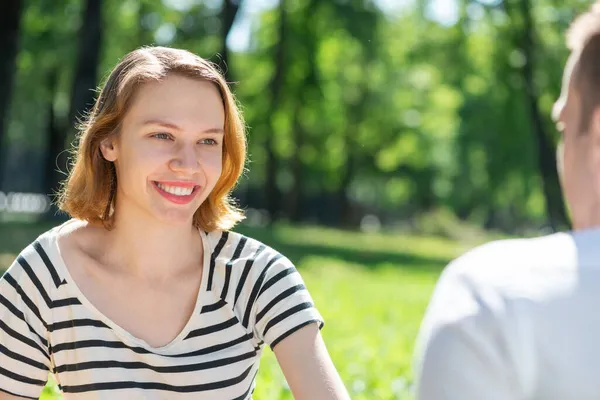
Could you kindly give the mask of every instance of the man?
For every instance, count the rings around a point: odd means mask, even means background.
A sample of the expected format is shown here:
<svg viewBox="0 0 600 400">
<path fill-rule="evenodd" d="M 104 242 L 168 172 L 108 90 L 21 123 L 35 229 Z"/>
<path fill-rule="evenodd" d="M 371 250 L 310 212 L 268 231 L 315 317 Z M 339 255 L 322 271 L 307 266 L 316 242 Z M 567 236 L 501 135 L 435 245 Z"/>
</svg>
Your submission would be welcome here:
<svg viewBox="0 0 600 400">
<path fill-rule="evenodd" d="M 574 231 L 539 238 L 498 241 L 476 248 L 451 263 L 441 276 L 422 324 L 416 351 L 417 399 L 422 400 L 495 400 L 572 399 L 583 400 L 600 398 L 600 1 L 573 23 L 567 35 L 571 53 L 565 71 L 561 96 L 555 105 L 554 116 L 563 135 L 558 157 L 562 186 L 571 212 Z"/>
</svg>

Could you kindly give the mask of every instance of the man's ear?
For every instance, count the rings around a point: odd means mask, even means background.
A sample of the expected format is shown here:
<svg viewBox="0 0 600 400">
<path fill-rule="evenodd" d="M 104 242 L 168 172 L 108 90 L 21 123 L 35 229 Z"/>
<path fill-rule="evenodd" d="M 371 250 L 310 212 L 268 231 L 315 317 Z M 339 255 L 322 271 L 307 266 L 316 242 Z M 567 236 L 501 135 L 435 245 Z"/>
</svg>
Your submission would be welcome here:
<svg viewBox="0 0 600 400">
<path fill-rule="evenodd" d="M 590 117 L 589 124 L 589 130 L 588 134 L 592 136 L 591 138 L 594 146 L 600 145 L 600 106 L 595 108 Z"/>
<path fill-rule="evenodd" d="M 116 136 L 111 134 L 110 136 L 104 139 L 100 144 L 100 150 L 104 158 L 108 161 L 112 162 L 116 161 L 118 153 L 117 149 Z"/>
<path fill-rule="evenodd" d="M 590 118 L 588 132 L 583 133 L 590 136 L 588 143 L 589 149 L 588 147 L 589 155 L 588 160 L 589 160 L 591 169 L 594 173 L 594 186 L 596 194 L 600 197 L 600 107 L 596 107 Z"/>
</svg>

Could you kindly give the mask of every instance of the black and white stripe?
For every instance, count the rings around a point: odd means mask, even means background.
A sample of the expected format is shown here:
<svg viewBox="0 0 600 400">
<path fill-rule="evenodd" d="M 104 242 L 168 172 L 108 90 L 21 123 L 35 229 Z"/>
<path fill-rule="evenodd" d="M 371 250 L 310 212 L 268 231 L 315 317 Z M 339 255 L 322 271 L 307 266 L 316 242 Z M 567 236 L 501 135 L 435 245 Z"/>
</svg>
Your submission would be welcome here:
<svg viewBox="0 0 600 400">
<path fill-rule="evenodd" d="M 114 399 L 141 397 L 153 392 L 193 398 L 204 395 L 209 398 L 242 400 L 252 398 L 259 361 L 265 343 L 273 347 L 306 325 L 323 323 L 298 272 L 288 259 L 260 242 L 233 232 L 203 233 L 205 248 L 211 253 L 203 273 L 207 275 L 199 297 L 198 307 L 181 337 L 163 348 L 153 348 L 125 332 L 89 306 L 75 285 L 69 285 L 69 275 L 59 255 L 54 229 L 43 235 L 20 254 L 11 268 L 0 280 L 0 391 L 28 398 L 37 398 L 49 371 L 56 374 L 65 393 L 104 393 Z"/>
</svg>

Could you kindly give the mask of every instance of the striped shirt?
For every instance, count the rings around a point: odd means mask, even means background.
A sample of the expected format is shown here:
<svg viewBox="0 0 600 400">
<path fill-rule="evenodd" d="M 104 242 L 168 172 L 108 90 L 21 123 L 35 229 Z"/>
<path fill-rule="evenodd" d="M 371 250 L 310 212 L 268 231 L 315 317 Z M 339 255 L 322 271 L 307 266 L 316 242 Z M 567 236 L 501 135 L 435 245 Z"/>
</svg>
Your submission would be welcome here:
<svg viewBox="0 0 600 400">
<path fill-rule="evenodd" d="M 294 265 L 285 257 L 262 243 L 234 232 L 201 232 L 204 249 L 204 270 L 195 310 L 182 332 L 168 345 L 156 348 L 133 336 L 103 315 L 86 299 L 70 276 L 57 246 L 58 226 L 41 235 L 21 253 L 0 280 L 0 391 L 28 398 L 38 398 L 50 371 L 55 377 L 67 399 L 74 393 L 78 399 L 151 399 L 196 398 L 209 399 L 251 399 L 260 358 L 265 343 L 272 348 L 295 331 L 311 323 L 323 326 L 323 321 Z"/>
</svg>

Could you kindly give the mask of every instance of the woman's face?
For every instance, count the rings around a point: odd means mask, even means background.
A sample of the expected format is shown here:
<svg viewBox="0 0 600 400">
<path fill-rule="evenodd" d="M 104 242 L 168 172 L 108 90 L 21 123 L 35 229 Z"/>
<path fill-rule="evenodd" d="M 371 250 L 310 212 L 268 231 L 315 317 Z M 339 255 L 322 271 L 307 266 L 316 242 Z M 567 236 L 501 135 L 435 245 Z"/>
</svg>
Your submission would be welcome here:
<svg viewBox="0 0 600 400">
<path fill-rule="evenodd" d="M 157 82 L 144 83 L 138 90 L 124 119 L 119 134 L 104 141 L 101 147 L 104 158 L 115 163 L 118 181 L 115 214 L 134 214 L 140 217 L 153 218 L 169 224 L 191 224 L 194 214 L 213 189 L 221 174 L 225 115 L 222 99 L 216 86 L 212 83 L 172 74 Z"/>
</svg>

